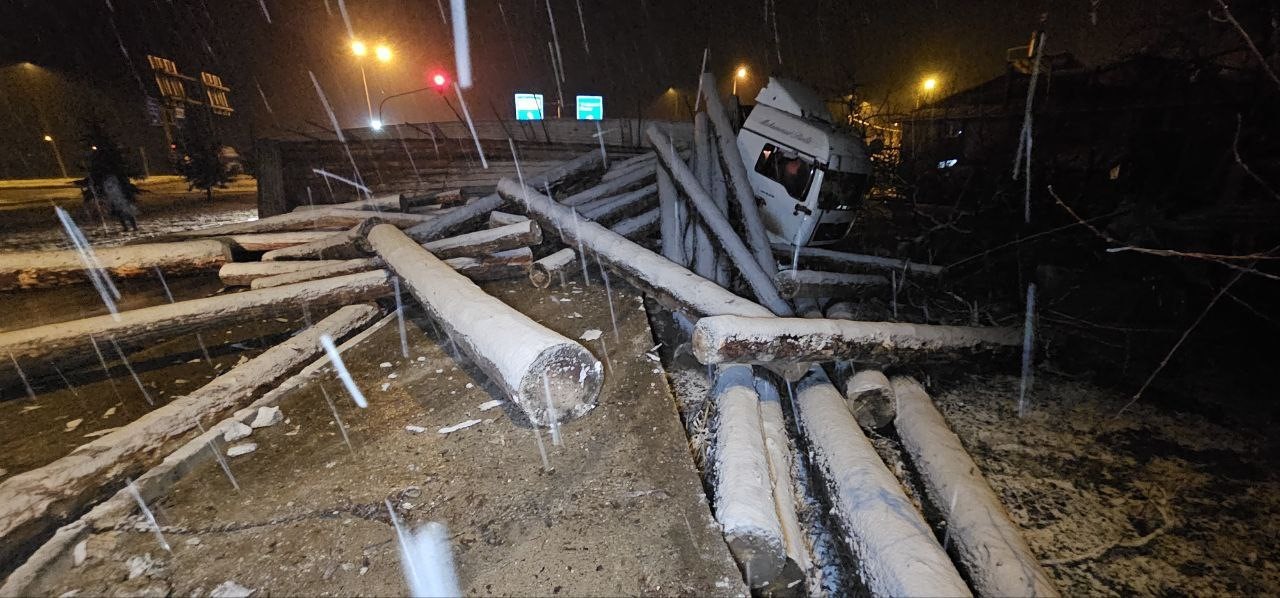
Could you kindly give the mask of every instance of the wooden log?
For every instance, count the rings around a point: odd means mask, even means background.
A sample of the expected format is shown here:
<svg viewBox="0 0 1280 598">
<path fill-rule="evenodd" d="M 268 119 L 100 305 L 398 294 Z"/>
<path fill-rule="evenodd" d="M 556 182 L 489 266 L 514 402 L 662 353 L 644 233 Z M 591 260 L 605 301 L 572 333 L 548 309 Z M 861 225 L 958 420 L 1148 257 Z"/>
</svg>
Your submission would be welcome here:
<svg viewBox="0 0 1280 598">
<path fill-rule="evenodd" d="M 521 247 L 484 256 L 474 257 L 457 257 L 444 260 L 446 264 L 462 275 L 471 280 L 478 282 L 527 277 L 534 260 L 532 250 L 527 247 Z"/>
<path fill-rule="evenodd" d="M 634 156 L 611 166 L 601 177 L 602 182 L 614 179 L 620 176 L 628 175 L 637 169 L 652 168 L 656 162 L 656 156 L 650 152 Z"/>
<path fill-rule="evenodd" d="M 543 425 L 578 417 L 594 407 L 602 382 L 602 365 L 581 345 L 545 327 L 485 292 L 394 227 L 379 226 L 370 231 L 369 239 L 380 257 L 403 281 L 433 319 L 443 326 L 457 346 L 465 353 L 517 404 L 534 424 Z"/>
<path fill-rule="evenodd" d="M 946 269 L 942 266 L 923 264 L 900 259 L 850 253 L 815 247 L 800 247 L 797 255 L 794 245 L 781 244 L 774 244 L 770 247 L 775 254 L 788 260 L 796 257 L 808 265 L 834 270 L 853 271 L 896 271 L 937 277 Z"/>
<path fill-rule="evenodd" d="M 746 230 L 747 243 L 761 270 L 771 273 L 776 271 L 777 264 L 770 250 L 766 229 L 758 207 L 753 189 L 750 184 L 745 164 L 738 148 L 736 134 L 731 125 L 725 105 L 720 99 L 714 76 L 710 73 L 703 73 L 700 86 L 706 102 L 708 116 L 714 129 L 721 164 L 726 172 Z"/>
<path fill-rule="evenodd" d="M 760 398 L 755 389 L 751 366 L 729 366 L 719 367 L 712 393 L 717 411 L 713 473 L 715 481 L 715 515 L 722 528 L 725 540 L 743 572 L 745 580 L 750 587 L 759 588 L 771 582 L 781 573 L 786 560 L 785 543 L 774 500 L 773 485 L 759 410 Z"/>
<path fill-rule="evenodd" d="M 231 260 L 231 248 L 219 240 L 195 240 L 183 242 L 95 248 L 92 255 L 112 279 L 122 279 L 154 276 L 157 268 L 167 276 L 181 276 L 205 273 L 216 269 Z M 76 250 L 0 253 L 0 291 L 54 287 L 89 282 L 89 274 L 85 269 L 81 254 Z"/>
<path fill-rule="evenodd" d="M 367 218 L 346 231 L 339 232 L 311 242 L 266 252 L 262 257 L 262 261 L 305 260 L 343 260 L 367 257 L 371 252 L 365 237 L 369 229 L 383 221 L 378 217 Z"/>
<path fill-rule="evenodd" d="M 257 278 L 251 281 L 250 289 L 262 289 L 364 272 L 380 269 L 384 266 L 379 258 L 357 258 L 357 259 L 332 261 L 330 264 L 317 266 L 313 265 L 308 268 L 292 272 Z M 314 264 L 314 262 L 289 262 L 294 263 Z"/>
<path fill-rule="evenodd" d="M 779 575 L 769 584 L 781 592 L 794 587 L 793 583 L 804 578 L 812 566 L 809 542 L 801 528 L 797 512 L 792 470 L 793 456 L 792 445 L 785 423 L 779 390 L 773 382 L 758 374 L 754 380 L 754 386 L 759 397 L 760 425 L 769 465 L 773 500 L 785 547 L 786 561 Z"/>
<path fill-rule="evenodd" d="M 662 255 L 669 260 L 682 266 L 688 266 L 683 246 L 683 237 L 685 225 L 685 209 L 668 172 L 664 169 L 658 169 L 657 176 L 661 220 L 660 229 Z"/>
<path fill-rule="evenodd" d="M 225 286 L 248 286 L 256 279 L 288 273 L 293 273 L 317 267 L 332 266 L 346 262 L 342 260 L 318 260 L 314 261 L 251 262 L 234 262 L 225 264 L 219 269 L 218 277 Z"/>
<path fill-rule="evenodd" d="M 572 207 L 580 206 L 601 198 L 611 196 L 631 189 L 643 184 L 656 175 L 652 169 L 644 168 L 638 168 L 629 173 L 598 184 L 590 188 L 565 198 L 559 202 L 563 205 Z"/>
<path fill-rule="evenodd" d="M 950 544 L 978 594 L 984 596 L 1058 596 L 1057 591 L 1015 524 L 958 437 L 949 427 L 921 385 L 910 377 L 894 377 L 891 388 L 897 399 L 896 429 L 904 447 L 924 483 L 927 497 L 946 519 Z"/>
<path fill-rule="evenodd" d="M 857 312 L 857 307 L 853 302 L 847 301 L 836 301 L 828 305 L 825 311 L 825 317 L 828 319 L 846 319 L 850 320 L 854 319 Z"/>
<path fill-rule="evenodd" d="M 514 224 L 528 220 L 526 216 L 518 214 L 496 211 L 490 213 L 488 221 L 488 228 L 496 228 L 507 225 Z"/>
<path fill-rule="evenodd" d="M 1015 328 L 992 328 L 797 318 L 748 318 L 737 316 L 717 316 L 700 319 L 695 327 L 692 343 L 694 355 L 704 364 L 737 363 L 763 364 L 847 360 L 859 363 L 884 365 L 937 363 L 967 359 L 1004 359 L 1012 361 L 1018 354 L 1022 341 L 1020 331 Z"/>
<path fill-rule="evenodd" d="M 296 212 L 336 208 L 337 209 L 373 211 L 377 212 L 397 210 L 401 202 L 402 194 L 398 193 L 380 195 L 368 199 L 332 204 L 314 204 L 300 205 L 292 211 Z"/>
<path fill-rule="evenodd" d="M 472 202 L 432 221 L 406 229 L 406 234 L 419 243 L 423 243 L 445 237 L 475 221 L 485 218 L 491 212 L 501 207 L 504 198 L 495 193 Z M 537 187 L 549 186 L 600 167 L 603 159 L 598 151 L 592 150 L 580 155 L 574 159 L 561 164 L 527 180 L 528 184 Z"/>
<path fill-rule="evenodd" d="M 542 240 L 541 229 L 537 223 L 527 220 L 498 228 L 486 229 L 425 243 L 423 247 L 440 259 L 481 256 L 525 246 L 541 244 Z"/>
<path fill-rule="evenodd" d="M 843 398 L 831 384 L 820 367 L 815 366 L 795 387 L 795 407 L 798 428 L 807 440 L 813 467 L 828 489 L 833 514 L 843 531 L 843 538 L 851 552 L 856 555 L 859 577 L 872 596 L 970 596 L 970 591 L 921 515 L 906 497 L 898 481 L 884 464 L 846 407 Z"/>
<path fill-rule="evenodd" d="M 103 343 L 111 338 L 125 350 L 195 330 L 213 324 L 226 324 L 253 320 L 282 309 L 300 309 L 305 305 L 312 309 L 363 302 L 390 295 L 392 290 L 385 271 L 375 271 L 286 286 L 221 295 L 125 311 L 115 315 L 106 315 L 0 333 L 0 355 L 12 354 L 28 376 L 53 374 L 56 366 L 64 369 L 95 361 L 93 342 Z M 7 384 L 19 382 L 18 371 L 0 366 L 0 381 Z"/>
<path fill-rule="evenodd" d="M 896 410 L 894 395 L 889 380 L 881 371 L 868 369 L 855 372 L 846 382 L 844 394 L 849 411 L 864 429 L 879 430 L 893 423 Z"/>
<path fill-rule="evenodd" d="M 333 233 L 329 231 L 294 231 L 292 232 L 281 232 L 242 234 L 230 235 L 222 238 L 227 240 L 236 249 L 246 252 L 266 252 L 314 242 L 331 237 Z"/>
<path fill-rule="evenodd" d="M 653 297 L 669 309 L 686 313 L 694 317 L 729 313 L 752 317 L 764 317 L 772 314 L 763 307 L 730 292 L 711 281 L 701 278 L 684 268 L 596 223 L 575 218 L 570 209 L 531 189 L 509 179 L 503 179 L 498 186 L 498 193 L 514 202 L 527 202 L 530 216 L 539 221 L 545 231 L 557 231 L 565 245 L 574 248 L 581 246 L 637 287 Z"/>
<path fill-rule="evenodd" d="M 644 239 L 650 236 L 658 229 L 660 217 L 660 209 L 655 207 L 646 212 L 621 221 L 611 226 L 610 230 L 630 240 Z"/>
<path fill-rule="evenodd" d="M 537 288 L 548 288 L 556 277 L 561 277 L 562 282 L 565 276 L 571 274 L 573 266 L 577 264 L 577 255 L 573 249 L 566 248 L 535 261 L 532 265 L 529 272 L 530 282 Z"/>
<path fill-rule="evenodd" d="M 657 188 L 655 183 L 641 188 L 592 202 L 578 207 L 579 215 L 584 218 L 607 224 L 645 211 L 654 204 Z"/>
<path fill-rule="evenodd" d="M 319 209 L 291 212 L 252 221 L 233 223 L 201 229 L 174 233 L 179 237 L 207 237 L 269 233 L 279 233 L 291 231 L 337 230 L 347 229 L 376 214 L 386 222 L 405 229 L 429 221 L 435 216 L 389 212 L 371 213 L 370 211 L 327 207 Z"/>
<path fill-rule="evenodd" d="M 160 460 L 165 452 L 180 441 L 204 418 L 228 411 L 247 402 L 258 392 L 289 376 L 323 351 L 318 339 L 322 333 L 337 339 L 344 338 L 378 317 L 378 308 L 366 305 L 350 305 L 215 379 L 187 396 L 179 398 L 142 416 L 117 430 L 78 447 L 69 454 L 45 466 L 13 476 L 0 483 L 0 558 L 4 561 L 25 543 L 81 512 L 86 504 L 116 489 L 125 479 L 143 471 Z"/>
<path fill-rule="evenodd" d="M 787 298 L 851 297 L 870 289 L 889 285 L 889 280 L 883 276 L 807 270 L 785 270 L 775 274 L 774 281 L 780 295 Z"/>
<path fill-rule="evenodd" d="M 671 174 L 674 182 L 679 186 L 696 210 L 703 223 L 742 274 L 760 302 L 777 316 L 788 316 L 792 314 L 792 308 L 778 293 L 773 284 L 771 272 L 767 273 L 752 256 L 751 252 L 739 237 L 725 215 L 719 212 L 706 190 L 697 182 L 693 173 L 674 152 L 670 141 L 654 124 L 650 124 L 645 131 L 659 158 L 660 162 Z"/>
</svg>

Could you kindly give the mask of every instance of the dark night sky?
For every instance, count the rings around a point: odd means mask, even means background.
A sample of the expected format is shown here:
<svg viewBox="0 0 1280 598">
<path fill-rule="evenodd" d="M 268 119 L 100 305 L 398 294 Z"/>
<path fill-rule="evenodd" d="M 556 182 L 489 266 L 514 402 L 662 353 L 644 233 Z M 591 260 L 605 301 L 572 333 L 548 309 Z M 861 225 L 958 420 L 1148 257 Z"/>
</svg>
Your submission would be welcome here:
<svg viewBox="0 0 1280 598">
<path fill-rule="evenodd" d="M 1090 0 L 910 0 L 856 2 L 829 0 L 775 2 L 779 47 L 766 16 L 766 1 L 581 0 L 590 55 L 585 49 L 575 1 L 551 0 L 566 71 L 564 93 L 569 103 L 578 92 L 604 94 L 607 114 L 621 116 L 654 109 L 666 88 L 692 89 L 704 47 L 711 47 L 709 68 L 720 75 L 727 93 L 731 68 L 746 63 L 753 75 L 740 91 L 750 98 L 770 71 L 795 77 L 830 91 L 845 90 L 855 80 L 869 98 L 905 97 L 924 74 L 938 74 L 950 89 L 962 88 L 1002 72 L 1006 48 L 1025 44 L 1031 31 L 1044 23 L 1050 51 L 1069 50 L 1088 64 L 1099 63 L 1150 44 L 1157 21 L 1205 19 L 1207 3 L 1196 0 L 1170 2 L 1101 0 L 1092 24 Z M 365 109 L 358 65 L 348 51 L 348 37 L 337 0 L 263 0 L 272 20 L 268 23 L 259 0 L 81 0 L 11 0 L 0 5 L 0 66 L 29 60 L 43 69 L 12 66 L 0 71 L 0 114 L 0 149 L 23 144 L 42 127 L 58 131 L 63 138 L 76 138 L 80 115 L 90 104 L 127 130 L 142 115 L 141 93 L 155 94 L 144 56 L 150 52 L 174 59 L 183 73 L 196 77 L 201 69 L 220 74 L 232 89 L 236 118 L 220 122 L 228 136 L 270 135 L 276 127 L 304 128 L 306 119 L 329 124 L 307 73 L 313 70 L 344 126 L 363 126 Z M 542 92 L 550 102 L 556 94 L 547 45 L 551 38 L 545 0 L 472 0 L 468 5 L 476 85 L 466 96 L 476 118 L 492 118 L 491 102 L 507 118 L 513 91 Z M 353 30 L 364 40 L 389 42 L 397 52 L 392 64 L 367 69 L 374 106 L 386 95 L 421 87 L 429 69 L 454 70 L 450 29 L 443 24 L 437 0 L 346 0 Z M 452 116 L 432 93 L 390 100 L 386 121 L 444 119 Z M 73 82 L 97 92 L 64 93 L 52 81 Z"/>
</svg>

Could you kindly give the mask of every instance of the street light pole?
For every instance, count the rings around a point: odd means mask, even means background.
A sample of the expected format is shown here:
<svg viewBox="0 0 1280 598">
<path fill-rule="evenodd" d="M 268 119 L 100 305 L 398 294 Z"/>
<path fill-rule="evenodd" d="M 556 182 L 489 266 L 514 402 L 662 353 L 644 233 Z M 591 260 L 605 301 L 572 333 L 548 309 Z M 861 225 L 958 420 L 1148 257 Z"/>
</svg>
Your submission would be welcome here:
<svg viewBox="0 0 1280 598">
<path fill-rule="evenodd" d="M 63 160 L 58 147 L 51 135 L 45 135 L 43 139 L 50 144 L 55 158 L 61 172 L 62 178 L 70 178 L 68 174 Z"/>
<path fill-rule="evenodd" d="M 363 64 L 361 64 L 360 67 L 362 79 L 366 100 L 369 120 L 371 123 L 373 119 L 373 115 L 369 91 L 367 83 L 367 78 L 365 69 Z"/>
<path fill-rule="evenodd" d="M 737 96 L 737 85 L 739 79 L 744 79 L 748 73 L 746 66 L 741 66 L 736 69 L 732 82 L 732 95 Z"/>
</svg>

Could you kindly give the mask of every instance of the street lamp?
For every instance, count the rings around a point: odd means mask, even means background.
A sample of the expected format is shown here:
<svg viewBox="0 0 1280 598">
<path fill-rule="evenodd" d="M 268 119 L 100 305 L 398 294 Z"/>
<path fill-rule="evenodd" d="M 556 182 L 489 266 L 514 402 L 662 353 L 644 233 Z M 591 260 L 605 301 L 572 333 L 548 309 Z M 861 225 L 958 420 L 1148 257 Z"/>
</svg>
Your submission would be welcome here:
<svg viewBox="0 0 1280 598">
<path fill-rule="evenodd" d="M 739 79 L 745 79 L 748 75 L 748 69 L 744 66 L 739 66 L 736 70 L 735 75 L 733 79 L 733 86 L 732 95 L 737 96 L 737 84 Z"/>
<path fill-rule="evenodd" d="M 938 80 L 934 77 L 930 76 L 925 78 L 921 83 L 921 89 L 926 93 L 932 92 L 936 89 L 938 84 Z"/>
<path fill-rule="evenodd" d="M 61 172 L 62 178 L 69 178 L 66 168 L 57 145 L 51 135 L 47 134 L 43 136 L 43 140 L 49 143 L 52 149 L 55 158 Z"/>
<path fill-rule="evenodd" d="M 369 121 L 370 126 L 375 129 L 381 129 L 381 123 L 379 119 L 375 119 L 373 114 L 370 95 L 367 82 L 367 75 L 365 70 L 363 61 L 359 61 L 362 78 L 362 82 L 365 94 Z M 374 48 L 374 55 L 377 61 L 382 63 L 386 63 L 390 61 L 392 57 L 392 52 L 389 46 L 384 44 L 380 44 Z M 366 44 L 359 40 L 353 40 L 350 47 L 353 55 L 359 58 L 366 56 L 369 50 Z"/>
</svg>

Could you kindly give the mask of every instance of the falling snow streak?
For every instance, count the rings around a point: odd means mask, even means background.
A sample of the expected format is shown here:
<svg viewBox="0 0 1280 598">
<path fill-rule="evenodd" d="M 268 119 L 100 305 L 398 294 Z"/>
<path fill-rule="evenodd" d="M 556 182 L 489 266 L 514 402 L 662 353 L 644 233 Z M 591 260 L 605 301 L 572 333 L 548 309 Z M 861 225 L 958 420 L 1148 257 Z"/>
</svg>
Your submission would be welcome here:
<svg viewBox="0 0 1280 598">
<path fill-rule="evenodd" d="M 555 413 L 554 404 L 552 400 L 549 380 L 545 371 L 542 375 L 544 390 L 544 396 L 546 401 L 547 411 L 547 418 L 551 425 L 549 425 L 552 436 L 553 445 L 560 446 L 562 442 L 559 423 L 559 419 Z"/>
<path fill-rule="evenodd" d="M 393 287 L 393 291 L 396 303 L 396 310 L 402 357 L 408 358 L 409 354 L 404 316 L 404 309 L 401 296 L 400 282 L 398 276 L 392 277 Z"/>
<path fill-rule="evenodd" d="M 410 151 L 404 138 L 400 125 L 395 125 L 395 129 L 414 173 L 415 179 L 421 182 L 422 178 Z"/>
<path fill-rule="evenodd" d="M 325 171 L 320 169 L 313 168 L 312 172 L 319 175 L 336 180 L 349 185 L 367 194 L 371 194 L 371 190 L 367 187 L 357 182 Z"/>
<path fill-rule="evenodd" d="M 704 49 L 701 67 L 699 72 L 697 93 L 695 95 L 695 104 L 694 109 L 695 115 L 700 109 L 700 104 L 703 94 L 703 79 L 702 74 L 706 72 L 706 66 L 709 56 L 709 47 Z"/>
<path fill-rule="evenodd" d="M 26 375 L 11 352 L 9 352 L 9 356 L 21 380 L 30 399 L 34 401 L 36 400 L 36 395 L 33 390 Z"/>
<path fill-rule="evenodd" d="M 509 136 L 508 139 L 509 145 L 518 179 L 522 188 L 524 197 L 523 198 L 526 210 L 529 208 L 529 202 L 527 192 L 527 188 L 524 182 L 522 171 L 514 142 Z M 547 197 L 551 197 L 550 192 Z"/>
<path fill-rule="evenodd" d="M 104 374 L 110 385 L 118 401 L 123 401 L 106 361 L 93 335 L 89 335 L 92 346 L 104 372 Z"/>
<path fill-rule="evenodd" d="M 411 534 L 406 534 L 388 499 L 386 503 L 400 546 L 402 566 L 412 597 L 462 596 L 454 564 L 447 528 L 442 523 L 430 522 L 420 527 Z"/>
<path fill-rule="evenodd" d="M 1019 388 L 1018 411 L 1018 416 L 1022 417 L 1025 413 L 1027 396 L 1033 381 L 1033 373 L 1032 369 L 1034 350 L 1034 323 L 1036 284 L 1033 282 L 1028 284 L 1026 296 L 1026 308 L 1024 326 L 1021 377 Z"/>
<path fill-rule="evenodd" d="M 557 117 L 559 117 L 559 112 L 564 104 L 564 98 L 562 86 L 562 78 L 560 66 L 557 62 L 556 55 L 551 42 L 548 42 L 547 44 L 553 71 L 553 78 L 556 84 L 558 101 L 557 110 Z"/>
<path fill-rule="evenodd" d="M 265 0 L 259 0 L 259 3 L 264 16 L 268 24 L 272 24 L 271 16 L 266 5 Z"/>
<path fill-rule="evenodd" d="M 581 0 L 576 0 L 577 9 L 578 13 L 583 41 L 584 51 L 589 57 L 590 53 L 584 15 L 582 8 Z"/>
<path fill-rule="evenodd" d="M 148 404 L 154 406 L 154 402 L 122 350 L 113 337 L 109 337 L 109 341 L 124 365 L 139 388 Z"/>
<path fill-rule="evenodd" d="M 590 279 L 588 271 L 586 256 L 583 247 L 581 238 L 578 214 L 575 207 L 571 207 L 571 213 L 573 218 L 574 228 L 574 235 L 577 242 L 578 250 L 578 254 L 580 258 L 584 279 L 584 284 L 590 287 Z"/>
<path fill-rule="evenodd" d="M 564 75 L 564 64 L 558 37 L 557 31 L 550 0 L 546 0 L 545 4 L 547 9 L 551 32 L 555 50 L 555 57 L 559 67 L 560 75 L 559 80 L 563 82 L 565 78 Z"/>
<path fill-rule="evenodd" d="M 775 43 L 775 50 L 779 66 L 784 63 L 782 58 L 780 38 L 778 30 L 778 26 L 776 8 L 776 0 L 765 0 L 769 18 L 772 24 L 772 31 Z"/>
<path fill-rule="evenodd" d="M 608 156 L 606 150 L 604 138 L 604 134 L 602 131 L 598 120 L 592 122 L 594 122 L 596 130 L 595 136 L 597 137 L 599 143 L 599 147 L 601 155 L 603 167 L 606 171 L 609 167 Z"/>
<path fill-rule="evenodd" d="M 1028 90 L 1024 110 L 1024 122 L 1019 135 L 1018 147 L 1015 153 L 1015 159 L 1013 167 L 1013 179 L 1017 180 L 1021 171 L 1024 181 L 1024 222 L 1031 223 L 1030 201 L 1031 189 L 1031 167 L 1033 118 L 1032 111 L 1037 84 L 1044 44 L 1045 34 L 1041 31 L 1034 37 L 1032 50 L 1034 54 L 1032 70 L 1028 85 Z"/>
<path fill-rule="evenodd" d="M 334 131 L 339 141 L 345 145 L 346 141 L 335 115 L 316 77 L 313 72 L 309 70 L 308 72 L 319 97 L 326 110 L 328 116 Z M 345 6 L 340 2 L 340 7 L 343 7 L 343 15 L 345 20 L 346 16 Z M 348 29 L 350 29 L 350 25 L 348 21 Z"/>
<path fill-rule="evenodd" d="M 135 483 L 130 479 L 126 487 L 128 492 L 132 496 L 152 528 L 161 547 L 168 552 L 172 552 L 171 548 L 164 536 L 153 514 L 142 497 Z"/>
<path fill-rule="evenodd" d="M 115 301 L 120 299 L 121 295 L 106 270 L 98 260 L 89 243 L 66 210 L 60 207 L 55 207 L 55 212 L 77 253 L 77 257 L 88 274 L 93 284 L 113 318 L 118 321 L 119 317 Z"/>
<path fill-rule="evenodd" d="M 237 491 L 241 490 L 238 483 L 231 471 L 229 465 L 225 459 L 218 444 L 218 435 L 211 439 L 207 446 L 224 472 L 233 487 Z M 202 435 L 207 432 L 202 424 L 197 419 L 196 423 Z"/>
<path fill-rule="evenodd" d="M 345 0 L 338 0 L 339 9 L 349 36 L 349 38 L 354 40 L 356 38 L 345 4 Z M 327 0 L 326 1 L 326 7 L 327 5 Z M 314 81 L 314 74 L 313 79 Z"/>
<path fill-rule="evenodd" d="M 536 426 L 533 426 L 531 430 L 535 438 L 536 444 L 540 457 L 543 471 L 546 472 L 551 470 L 543 441 L 541 437 L 540 429 Z"/>
<path fill-rule="evenodd" d="M 618 330 L 616 314 L 611 292 L 611 288 L 608 275 L 606 270 L 599 258 L 598 252 L 596 258 L 597 265 L 600 270 L 601 276 L 605 287 L 615 340 L 620 343 L 620 335 Z"/>
<path fill-rule="evenodd" d="M 355 403 L 362 408 L 367 408 L 367 402 L 364 396 L 355 383 L 350 373 L 345 366 L 340 354 L 335 345 L 331 336 L 327 334 L 322 334 L 319 340 L 320 344 L 325 350 L 339 378 L 342 382 Z"/>
<path fill-rule="evenodd" d="M 455 80 L 454 88 L 464 117 L 472 137 L 483 168 L 487 170 L 488 166 L 487 161 L 466 103 L 463 97 L 459 83 Z"/>
<path fill-rule="evenodd" d="M 255 79 L 255 85 L 266 110 L 270 114 L 274 117 L 274 113 L 270 105 L 260 84 Z"/>
<path fill-rule="evenodd" d="M 324 386 L 320 384 L 320 390 L 334 417 L 335 424 L 337 425 L 343 440 L 351 453 L 354 454 L 354 449 L 351 443 L 345 426 L 339 415 L 335 405 Z"/>
<path fill-rule="evenodd" d="M 451 0 L 451 12 L 453 20 L 453 37 L 455 56 L 457 82 L 464 89 L 470 89 L 473 83 L 469 47 L 468 26 L 467 21 L 465 0 Z"/>
</svg>

